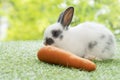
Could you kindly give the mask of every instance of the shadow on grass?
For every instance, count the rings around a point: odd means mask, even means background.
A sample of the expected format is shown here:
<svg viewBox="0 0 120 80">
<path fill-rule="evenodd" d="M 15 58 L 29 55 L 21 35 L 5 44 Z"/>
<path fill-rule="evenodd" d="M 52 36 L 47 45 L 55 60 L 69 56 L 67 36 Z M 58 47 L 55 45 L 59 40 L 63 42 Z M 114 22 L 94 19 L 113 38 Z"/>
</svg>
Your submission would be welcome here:
<svg viewBox="0 0 120 80">
<path fill-rule="evenodd" d="M 120 59 L 109 59 L 107 60 L 102 60 L 100 61 L 96 60 L 92 61 L 96 63 L 102 63 L 108 64 L 112 63 L 110 64 L 116 63 L 120 63 Z"/>
</svg>

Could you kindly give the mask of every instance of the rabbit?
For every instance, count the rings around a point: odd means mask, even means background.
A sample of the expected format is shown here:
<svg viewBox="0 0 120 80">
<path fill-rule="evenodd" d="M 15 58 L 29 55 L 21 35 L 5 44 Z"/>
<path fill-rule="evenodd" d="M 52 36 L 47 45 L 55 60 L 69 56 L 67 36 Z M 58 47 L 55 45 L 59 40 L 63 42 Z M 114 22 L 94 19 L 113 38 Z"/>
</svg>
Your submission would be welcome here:
<svg viewBox="0 0 120 80">
<path fill-rule="evenodd" d="M 74 27 L 69 27 L 70 24 L 72 20 L 74 12 L 74 7 L 68 7 L 65 11 L 61 13 L 59 17 L 57 22 L 56 23 L 51 25 L 45 30 L 44 35 L 44 45 L 49 45 L 57 47 L 63 49 L 72 53 L 80 57 L 81 57 L 92 60 L 96 59 L 99 60 L 110 59 L 114 56 L 115 52 L 115 37 L 112 32 L 108 29 L 102 24 L 101 24 L 94 22 L 84 22 Z"/>
</svg>

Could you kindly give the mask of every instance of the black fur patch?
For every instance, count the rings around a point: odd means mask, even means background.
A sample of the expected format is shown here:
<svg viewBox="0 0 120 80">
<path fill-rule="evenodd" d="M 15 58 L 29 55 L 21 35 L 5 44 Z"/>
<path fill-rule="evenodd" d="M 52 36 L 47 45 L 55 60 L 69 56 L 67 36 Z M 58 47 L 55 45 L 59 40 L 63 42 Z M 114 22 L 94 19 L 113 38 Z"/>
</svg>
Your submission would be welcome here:
<svg viewBox="0 0 120 80">
<path fill-rule="evenodd" d="M 63 35 L 60 35 L 60 39 L 63 39 Z"/>
<path fill-rule="evenodd" d="M 109 36 L 108 39 L 109 40 L 105 43 L 108 45 L 109 45 L 113 44 L 113 40 L 112 36 Z"/>
<path fill-rule="evenodd" d="M 110 50 L 110 47 L 113 43 L 113 39 L 111 35 L 108 37 L 108 40 L 105 45 L 106 45 L 102 51 L 103 53 L 108 50 Z"/>
<path fill-rule="evenodd" d="M 108 50 L 110 50 L 108 45 L 106 46 L 105 47 L 102 51 L 102 53 L 103 53 Z"/>
<path fill-rule="evenodd" d="M 57 39 L 58 35 L 59 37 L 62 32 L 61 30 L 54 30 L 52 31 L 52 35 L 55 39 L 56 37 Z"/>
<path fill-rule="evenodd" d="M 100 38 L 103 39 L 107 36 L 104 35 L 101 35 Z"/>
<path fill-rule="evenodd" d="M 88 48 L 91 49 L 92 49 L 98 44 L 97 41 L 92 41 L 94 42 L 90 42 L 88 45 Z"/>
</svg>

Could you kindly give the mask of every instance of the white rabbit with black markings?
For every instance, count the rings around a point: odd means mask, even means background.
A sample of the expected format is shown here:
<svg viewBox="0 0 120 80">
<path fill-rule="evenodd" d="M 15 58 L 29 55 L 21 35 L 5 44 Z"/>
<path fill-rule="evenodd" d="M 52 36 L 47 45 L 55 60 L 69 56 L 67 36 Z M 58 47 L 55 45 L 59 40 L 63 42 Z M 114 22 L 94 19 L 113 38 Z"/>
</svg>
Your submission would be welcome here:
<svg viewBox="0 0 120 80">
<path fill-rule="evenodd" d="M 70 7 L 65 10 L 65 11 L 61 13 L 58 20 L 55 24 L 51 25 L 45 30 L 44 37 L 44 44 L 46 45 L 50 45 L 61 48 L 65 50 L 69 51 L 77 55 L 78 56 L 83 57 L 89 59 L 101 59 L 99 60 L 107 59 L 111 59 L 113 56 L 115 52 L 115 38 L 111 31 L 107 29 L 104 25 L 93 22 L 85 22 L 78 25 L 74 27 L 69 28 L 69 23 L 70 25 L 74 12 L 74 8 L 72 7 Z"/>
</svg>

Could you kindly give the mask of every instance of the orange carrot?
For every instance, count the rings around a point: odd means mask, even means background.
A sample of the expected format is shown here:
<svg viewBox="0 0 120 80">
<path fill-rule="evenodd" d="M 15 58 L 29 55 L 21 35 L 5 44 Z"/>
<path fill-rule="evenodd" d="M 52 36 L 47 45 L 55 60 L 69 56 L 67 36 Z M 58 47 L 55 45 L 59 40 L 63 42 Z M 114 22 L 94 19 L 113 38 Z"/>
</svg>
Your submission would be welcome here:
<svg viewBox="0 0 120 80">
<path fill-rule="evenodd" d="M 39 60 L 49 63 L 54 64 L 59 64 L 64 66 L 73 67 L 79 69 L 87 70 L 88 71 L 92 71 L 96 69 L 96 65 L 91 61 L 90 60 L 79 57 L 69 52 L 52 46 L 45 46 L 39 50 L 37 56 Z"/>
</svg>

